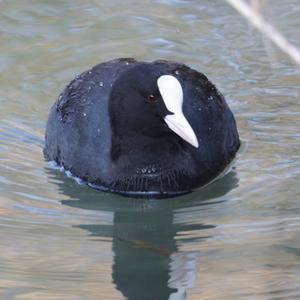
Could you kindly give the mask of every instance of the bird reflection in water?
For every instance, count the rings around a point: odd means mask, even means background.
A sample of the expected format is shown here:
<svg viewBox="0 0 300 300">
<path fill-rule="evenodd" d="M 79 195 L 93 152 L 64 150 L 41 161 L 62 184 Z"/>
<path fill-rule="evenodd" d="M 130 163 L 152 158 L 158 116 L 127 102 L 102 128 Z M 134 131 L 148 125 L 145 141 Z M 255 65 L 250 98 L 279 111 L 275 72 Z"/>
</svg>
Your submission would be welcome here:
<svg viewBox="0 0 300 300">
<path fill-rule="evenodd" d="M 96 224 L 75 226 L 89 232 L 91 236 L 102 238 L 108 237 L 112 239 L 112 248 L 114 255 L 112 278 L 116 287 L 127 300 L 182 300 L 187 299 L 186 291 L 193 286 L 198 270 L 199 251 L 185 251 L 181 245 L 201 243 L 201 240 L 210 238 L 208 231 L 218 225 L 201 223 L 201 215 L 205 206 L 225 201 L 224 198 L 220 198 L 238 185 L 236 173 L 232 171 L 223 178 L 196 192 L 173 199 L 155 200 L 132 199 L 119 196 L 91 190 L 75 184 L 62 173 L 55 175 L 58 180 L 60 188 L 64 194 L 70 196 L 72 200 L 63 200 L 61 204 L 82 209 L 95 210 L 113 213 L 113 225 L 102 225 Z M 192 222 L 183 217 L 184 211 L 191 207 L 194 213 Z"/>
</svg>

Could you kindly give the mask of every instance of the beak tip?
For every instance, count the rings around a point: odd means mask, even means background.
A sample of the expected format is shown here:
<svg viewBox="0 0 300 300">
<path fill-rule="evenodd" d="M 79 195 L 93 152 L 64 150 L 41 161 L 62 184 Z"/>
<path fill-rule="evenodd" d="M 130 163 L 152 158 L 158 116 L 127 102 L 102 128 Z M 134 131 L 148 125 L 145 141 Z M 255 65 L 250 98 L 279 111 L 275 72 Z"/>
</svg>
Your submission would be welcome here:
<svg viewBox="0 0 300 300">
<path fill-rule="evenodd" d="M 195 136 L 195 140 L 190 144 L 196 148 L 199 148 L 199 144 L 197 139 Z"/>
<path fill-rule="evenodd" d="M 186 119 L 183 115 L 184 114 L 175 114 L 171 115 L 167 115 L 164 119 L 170 129 L 174 132 L 180 137 L 195 148 L 199 148 L 199 143 L 195 133 L 190 125 Z"/>
</svg>

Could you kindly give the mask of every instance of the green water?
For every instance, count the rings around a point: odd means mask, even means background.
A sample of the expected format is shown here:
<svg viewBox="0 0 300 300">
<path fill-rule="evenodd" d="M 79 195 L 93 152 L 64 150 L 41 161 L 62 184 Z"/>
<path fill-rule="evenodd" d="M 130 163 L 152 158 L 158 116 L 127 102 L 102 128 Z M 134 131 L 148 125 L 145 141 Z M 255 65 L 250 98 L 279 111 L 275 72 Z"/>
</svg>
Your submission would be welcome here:
<svg viewBox="0 0 300 300">
<path fill-rule="evenodd" d="M 261 300 L 300 299 L 300 69 L 249 26 L 245 20 L 223 1 L 117 1 L 87 1 L 5 0 L 0 2 L 0 103 L 0 191 L 0 300 L 79 300 L 117 299 L 143 300 L 256 299 Z M 240 134 L 245 146 L 232 172 L 220 180 L 190 195 L 162 201 L 147 201 L 130 199 L 95 191 L 80 185 L 45 162 L 42 155 L 44 129 L 50 107 L 62 89 L 75 75 L 100 62 L 113 58 L 130 56 L 145 60 L 170 59 L 185 63 L 206 74 L 224 94 L 236 117 Z M 300 46 L 300 7 L 297 0 L 280 1 L 275 0 L 266 5 L 266 16 L 295 45 Z"/>
</svg>

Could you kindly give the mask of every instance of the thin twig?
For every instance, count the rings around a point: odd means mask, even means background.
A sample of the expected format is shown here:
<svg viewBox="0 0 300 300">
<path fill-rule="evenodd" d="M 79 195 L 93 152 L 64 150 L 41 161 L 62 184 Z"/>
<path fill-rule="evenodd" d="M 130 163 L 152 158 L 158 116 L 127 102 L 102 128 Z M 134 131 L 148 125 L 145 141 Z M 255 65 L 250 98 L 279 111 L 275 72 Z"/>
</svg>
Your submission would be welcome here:
<svg viewBox="0 0 300 300">
<path fill-rule="evenodd" d="M 292 59 L 300 66 L 300 52 L 295 46 L 288 42 L 284 36 L 273 26 L 266 21 L 257 11 L 247 4 L 242 0 L 225 0 L 230 4 L 242 15 L 254 26 L 261 32 L 267 36 L 272 42 Z"/>
</svg>

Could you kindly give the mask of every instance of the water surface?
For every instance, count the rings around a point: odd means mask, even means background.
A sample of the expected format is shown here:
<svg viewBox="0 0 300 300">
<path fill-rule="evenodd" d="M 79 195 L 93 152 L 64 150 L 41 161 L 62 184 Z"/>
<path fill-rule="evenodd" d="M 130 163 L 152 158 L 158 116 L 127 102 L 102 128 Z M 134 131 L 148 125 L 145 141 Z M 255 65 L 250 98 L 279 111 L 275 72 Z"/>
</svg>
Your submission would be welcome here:
<svg viewBox="0 0 300 300">
<path fill-rule="evenodd" d="M 279 52 L 246 23 L 236 12 L 222 1 L 83 1 L 11 0 L 1 1 L 0 34 L 1 38 L 0 51 L 0 142 L 1 163 L 0 182 L 1 195 L 0 210 L 0 299 L 61 300 L 128 299 L 132 300 L 233 299 L 300 299 L 300 132 L 300 71 L 286 56 Z M 42 155 L 44 129 L 50 107 L 62 89 L 75 75 L 100 62 L 113 58 L 130 56 L 149 61 L 160 58 L 181 61 L 206 74 L 223 93 L 236 116 L 241 137 L 246 146 L 233 171 L 220 180 L 192 194 L 163 201 L 148 201 L 125 198 L 92 190 L 77 183 L 45 162 Z M 275 1 L 266 8 L 267 17 L 294 43 L 300 47 L 300 11 L 298 0 Z"/>
</svg>

